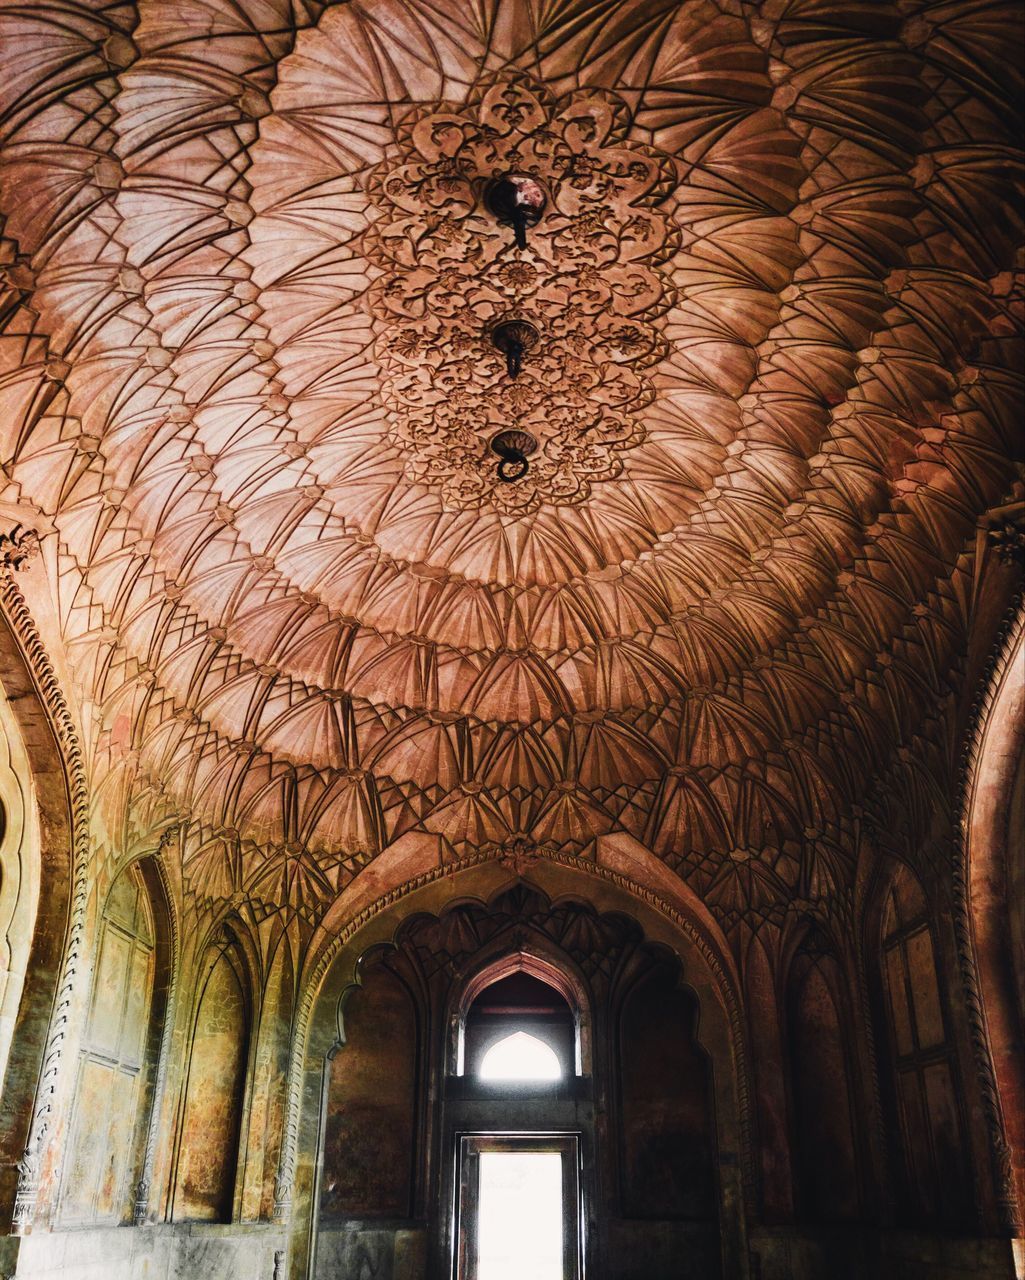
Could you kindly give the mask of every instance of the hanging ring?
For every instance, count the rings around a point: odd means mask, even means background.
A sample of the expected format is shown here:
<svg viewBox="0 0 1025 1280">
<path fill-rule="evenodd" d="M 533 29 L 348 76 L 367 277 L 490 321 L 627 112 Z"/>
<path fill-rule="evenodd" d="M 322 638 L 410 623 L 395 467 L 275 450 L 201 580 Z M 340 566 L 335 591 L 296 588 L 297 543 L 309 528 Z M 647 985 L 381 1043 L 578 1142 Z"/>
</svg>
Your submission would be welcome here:
<svg viewBox="0 0 1025 1280">
<path fill-rule="evenodd" d="M 529 470 L 529 460 L 524 454 L 517 450 L 510 450 L 508 454 L 502 457 L 498 464 L 497 470 L 499 479 L 506 483 L 513 483 L 523 478 Z"/>
<path fill-rule="evenodd" d="M 514 483 L 524 477 L 529 469 L 529 457 L 538 450 L 538 440 L 526 430 L 510 429 L 497 434 L 490 442 L 491 451 L 499 457 L 497 472 L 499 480 L 505 483 Z"/>
</svg>

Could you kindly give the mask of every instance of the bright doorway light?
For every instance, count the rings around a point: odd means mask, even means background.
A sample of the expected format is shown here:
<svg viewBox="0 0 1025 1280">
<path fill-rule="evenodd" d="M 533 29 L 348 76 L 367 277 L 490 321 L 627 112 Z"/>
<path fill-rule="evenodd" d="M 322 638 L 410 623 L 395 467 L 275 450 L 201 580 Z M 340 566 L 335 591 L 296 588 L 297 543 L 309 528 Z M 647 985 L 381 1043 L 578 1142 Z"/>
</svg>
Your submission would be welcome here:
<svg viewBox="0 0 1025 1280">
<path fill-rule="evenodd" d="M 516 1151 L 510 1152 L 482 1152 L 480 1156 L 480 1191 L 478 1229 L 478 1280 L 564 1280 L 563 1207 L 562 1155 L 558 1152 Z"/>
<path fill-rule="evenodd" d="M 484 1080 L 555 1080 L 562 1078 L 563 1070 L 557 1055 L 551 1047 L 540 1039 L 525 1032 L 518 1031 L 500 1040 L 490 1047 L 482 1059 L 479 1072 L 480 1078 Z"/>
</svg>

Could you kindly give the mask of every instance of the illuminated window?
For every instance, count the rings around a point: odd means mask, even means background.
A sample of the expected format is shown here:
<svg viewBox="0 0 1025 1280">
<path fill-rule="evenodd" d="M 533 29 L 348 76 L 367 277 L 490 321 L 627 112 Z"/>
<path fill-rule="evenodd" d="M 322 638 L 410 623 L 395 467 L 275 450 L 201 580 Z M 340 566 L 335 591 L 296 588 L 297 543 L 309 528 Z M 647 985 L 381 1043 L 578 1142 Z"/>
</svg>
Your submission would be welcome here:
<svg viewBox="0 0 1025 1280">
<path fill-rule="evenodd" d="M 464 1016 L 458 1071 L 485 1081 L 553 1081 L 579 1074 L 579 1050 L 576 1018 L 565 997 L 549 984 L 525 972 L 518 971 L 491 982 L 476 995 Z"/>
<path fill-rule="evenodd" d="M 516 1031 L 492 1045 L 483 1056 L 479 1073 L 482 1080 L 558 1080 L 564 1074 L 559 1059 L 552 1047 L 538 1038 L 523 1031 Z"/>
</svg>

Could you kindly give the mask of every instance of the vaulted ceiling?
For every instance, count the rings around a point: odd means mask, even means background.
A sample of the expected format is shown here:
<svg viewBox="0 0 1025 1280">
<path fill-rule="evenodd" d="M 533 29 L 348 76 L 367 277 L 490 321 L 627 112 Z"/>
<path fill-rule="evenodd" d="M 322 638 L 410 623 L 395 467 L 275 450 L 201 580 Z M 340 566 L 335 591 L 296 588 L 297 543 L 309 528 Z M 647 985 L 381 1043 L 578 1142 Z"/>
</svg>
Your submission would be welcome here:
<svg viewBox="0 0 1025 1280">
<path fill-rule="evenodd" d="M 313 917 L 381 850 L 410 830 L 440 834 L 450 857 L 526 841 L 585 854 L 596 835 L 625 830 L 661 856 L 726 922 L 770 918 L 794 898 L 844 900 L 852 883 L 856 818 L 896 787 L 910 822 L 943 797 L 956 751 L 953 705 L 971 616 L 969 552 L 981 513 L 1013 496 L 1020 477 L 1020 4 L 593 0 L 141 0 L 137 5 L 49 0 L 6 7 L 7 69 L 2 95 L 5 210 L 0 407 L 4 492 L 52 543 L 51 584 L 87 739 L 99 818 L 112 841 L 177 823 L 187 885 L 202 900 L 239 893 Z M 535 175 L 550 193 L 546 215 L 521 251 L 483 207 L 486 180 L 511 170 Z M 542 442 L 526 480 L 498 483 L 488 439 L 508 425 L 527 426 Z M 491 323 L 510 314 L 533 320 L 542 338 L 514 382 L 487 338 Z"/>
</svg>

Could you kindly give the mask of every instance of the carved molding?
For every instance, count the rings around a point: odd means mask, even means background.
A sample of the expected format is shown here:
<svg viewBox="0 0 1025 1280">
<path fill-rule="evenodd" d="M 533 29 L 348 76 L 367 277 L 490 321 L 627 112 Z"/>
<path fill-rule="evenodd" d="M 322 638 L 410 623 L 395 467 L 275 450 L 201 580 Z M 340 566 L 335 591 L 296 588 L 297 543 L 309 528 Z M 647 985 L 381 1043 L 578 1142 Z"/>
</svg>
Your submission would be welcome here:
<svg viewBox="0 0 1025 1280">
<path fill-rule="evenodd" d="M 983 523 L 987 544 L 991 547 L 1002 562 L 1009 565 L 1025 565 L 1025 503 L 1019 501 L 1006 504 L 987 513 Z"/>
<path fill-rule="evenodd" d="M 969 728 L 959 770 L 952 866 L 952 897 L 954 930 L 974 1056 L 986 1123 L 1001 1225 L 1012 1234 L 1020 1235 L 1024 1224 L 1018 1203 L 999 1090 L 994 1069 L 972 928 L 970 882 L 970 809 L 978 776 L 986 728 L 997 699 L 1003 679 L 1025 633 L 1025 594 L 1019 594 L 1013 607 L 1007 612 L 979 684 L 980 692 L 972 708 Z"/>
<path fill-rule="evenodd" d="M 64 767 L 69 794 L 70 820 L 72 833 L 70 915 L 49 1030 L 25 1153 L 21 1160 L 11 1229 L 18 1235 L 30 1230 L 35 1213 L 42 1161 L 46 1148 L 53 1108 L 64 1063 L 64 1053 L 68 1032 L 68 1019 L 81 965 L 88 895 L 90 851 L 89 798 L 84 759 L 76 725 L 43 642 L 24 597 L 12 574 L 21 562 L 0 562 L 0 605 L 18 641 L 51 724 Z M 23 541 L 14 545 L 20 552 Z"/>
<path fill-rule="evenodd" d="M 39 535 L 36 530 L 17 523 L 8 532 L 0 533 L 0 572 L 7 570 L 20 571 L 35 557 L 39 549 Z"/>
</svg>

